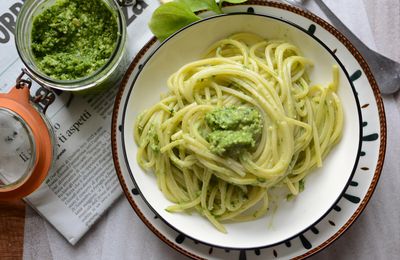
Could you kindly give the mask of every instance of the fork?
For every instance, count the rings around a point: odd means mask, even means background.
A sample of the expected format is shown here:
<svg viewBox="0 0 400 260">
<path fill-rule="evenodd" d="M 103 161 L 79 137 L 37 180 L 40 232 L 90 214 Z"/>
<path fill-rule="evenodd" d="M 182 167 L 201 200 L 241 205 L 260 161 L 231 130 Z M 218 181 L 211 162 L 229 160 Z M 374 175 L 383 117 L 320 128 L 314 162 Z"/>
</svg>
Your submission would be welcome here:
<svg viewBox="0 0 400 260">
<path fill-rule="evenodd" d="M 382 94 L 392 94 L 398 91 L 400 87 L 400 63 L 397 62 L 378 53 L 371 49 L 367 46 L 354 34 L 351 31 L 329 8 L 322 0 L 315 0 L 315 2 L 330 20 L 333 25 L 356 46 L 358 50 L 362 55 L 367 62 L 373 74 Z M 304 4 L 304 0 L 283 0 L 286 2 L 302 9 L 307 10 Z"/>
</svg>

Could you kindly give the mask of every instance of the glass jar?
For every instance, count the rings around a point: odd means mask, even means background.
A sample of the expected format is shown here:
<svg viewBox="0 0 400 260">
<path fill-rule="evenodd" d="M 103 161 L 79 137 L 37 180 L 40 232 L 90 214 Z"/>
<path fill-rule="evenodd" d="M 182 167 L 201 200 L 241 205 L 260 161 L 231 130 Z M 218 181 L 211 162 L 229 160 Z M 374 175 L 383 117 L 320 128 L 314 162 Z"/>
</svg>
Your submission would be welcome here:
<svg viewBox="0 0 400 260">
<path fill-rule="evenodd" d="M 17 85 L 11 89 L 8 93 L 0 93 L 0 196 L 0 200 L 6 200 L 19 199 L 28 195 L 37 189 L 43 182 L 46 178 L 54 163 L 55 153 L 56 149 L 54 132 L 49 122 L 44 115 L 47 107 L 41 108 L 36 104 L 43 99 L 47 99 L 49 105 L 54 98 L 54 94 L 50 91 L 45 94 L 31 99 L 30 92 L 31 81 L 27 80 L 22 80 L 22 73 L 17 81 Z"/>
<path fill-rule="evenodd" d="M 128 65 L 128 59 L 125 51 L 127 38 L 126 25 L 126 21 L 119 5 L 126 1 L 106 0 L 102 0 L 115 16 L 117 21 L 118 33 L 116 46 L 112 54 L 106 64 L 90 75 L 74 80 L 59 80 L 51 78 L 42 72 L 35 63 L 35 58 L 31 47 L 32 37 L 32 32 L 33 20 L 42 12 L 49 7 L 55 4 L 56 0 L 26 0 L 20 11 L 16 24 L 16 33 L 15 37 L 16 45 L 19 55 L 26 67 L 23 71 L 39 84 L 47 88 L 51 88 L 68 91 L 77 91 L 85 93 L 89 93 L 98 92 L 116 84 L 122 77 Z"/>
</svg>

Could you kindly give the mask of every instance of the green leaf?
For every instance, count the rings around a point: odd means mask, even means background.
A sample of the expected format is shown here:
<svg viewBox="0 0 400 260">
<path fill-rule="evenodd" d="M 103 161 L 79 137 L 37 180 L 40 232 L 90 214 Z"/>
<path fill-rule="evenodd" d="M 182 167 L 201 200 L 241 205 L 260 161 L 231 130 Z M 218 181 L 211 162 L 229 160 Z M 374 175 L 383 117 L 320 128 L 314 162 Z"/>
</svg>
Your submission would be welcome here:
<svg viewBox="0 0 400 260">
<path fill-rule="evenodd" d="M 212 11 L 218 14 L 221 14 L 222 12 L 219 6 L 215 0 L 174 0 L 180 2 L 181 2 L 185 4 L 194 12 L 206 10 Z"/>
<path fill-rule="evenodd" d="M 183 3 L 190 8 L 192 12 L 195 12 L 204 10 L 208 10 L 209 9 L 209 5 L 207 2 L 209 1 L 195 0 L 177 0 L 177 2 L 181 2 Z"/>
<path fill-rule="evenodd" d="M 208 7 L 208 10 L 212 11 L 218 14 L 222 14 L 222 11 L 220 7 L 216 2 L 216 0 L 199 0 L 206 3 Z"/>
<path fill-rule="evenodd" d="M 149 26 L 154 35 L 161 41 L 165 40 L 169 36 L 178 30 L 195 21 L 200 20 L 200 18 L 192 12 L 191 8 L 184 3 L 180 1 L 176 1 L 163 4 L 155 10 L 149 23 Z"/>
<path fill-rule="evenodd" d="M 207 10 L 212 11 L 218 14 L 222 14 L 221 5 L 224 2 L 232 3 L 232 4 L 245 2 L 248 0 L 220 0 L 218 5 L 216 0 L 176 0 L 165 4 L 159 7 L 155 10 L 149 23 L 149 26 L 154 35 L 161 41 L 165 40 L 169 36 L 178 30 L 182 28 L 191 23 L 201 19 L 201 18 L 196 15 L 195 12 Z"/>
</svg>

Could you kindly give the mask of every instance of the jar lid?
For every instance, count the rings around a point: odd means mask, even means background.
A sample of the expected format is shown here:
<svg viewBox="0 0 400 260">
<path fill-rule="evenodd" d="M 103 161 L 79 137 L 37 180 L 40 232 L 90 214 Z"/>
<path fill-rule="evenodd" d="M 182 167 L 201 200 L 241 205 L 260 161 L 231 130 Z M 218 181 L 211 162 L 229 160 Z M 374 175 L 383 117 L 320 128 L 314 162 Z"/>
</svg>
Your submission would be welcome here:
<svg viewBox="0 0 400 260">
<path fill-rule="evenodd" d="M 53 149 L 51 132 L 39 111 L 29 102 L 30 96 L 29 87 L 16 87 L 10 89 L 10 93 L 0 94 L 0 200 L 18 199 L 28 195 L 38 188 L 45 179 L 51 167 L 53 154 Z"/>
</svg>

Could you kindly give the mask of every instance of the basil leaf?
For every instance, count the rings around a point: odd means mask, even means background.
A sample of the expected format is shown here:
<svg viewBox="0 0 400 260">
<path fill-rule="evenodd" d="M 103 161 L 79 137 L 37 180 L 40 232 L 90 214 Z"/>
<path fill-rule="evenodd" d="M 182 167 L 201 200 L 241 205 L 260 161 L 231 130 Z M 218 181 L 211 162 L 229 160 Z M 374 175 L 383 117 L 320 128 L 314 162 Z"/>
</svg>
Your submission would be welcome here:
<svg viewBox="0 0 400 260">
<path fill-rule="evenodd" d="M 204 10 L 208 10 L 209 8 L 209 3 L 208 5 L 207 1 L 197 0 L 179 0 L 176 2 L 181 2 L 183 3 L 190 8 L 192 12 L 195 12 Z"/>
<path fill-rule="evenodd" d="M 216 2 L 216 0 L 199 0 L 207 4 L 208 8 L 208 10 L 212 11 L 218 14 L 222 14 L 222 11 L 220 7 Z"/>
<path fill-rule="evenodd" d="M 165 40 L 169 36 L 178 30 L 189 24 L 198 20 L 201 18 L 194 14 L 191 9 L 187 5 L 182 2 L 178 1 L 177 2 L 173 1 L 162 5 L 155 10 L 149 23 L 149 26 L 154 35 L 161 41 Z"/>
<path fill-rule="evenodd" d="M 176 0 L 162 5 L 155 10 L 149 23 L 149 26 L 154 35 L 161 41 L 165 40 L 169 36 L 178 30 L 191 23 L 201 19 L 201 18 L 196 15 L 195 12 L 206 10 L 212 11 L 218 14 L 222 14 L 221 5 L 224 1 L 235 4 L 236 3 L 242 3 L 248 0 L 220 0 L 218 5 L 216 0 Z"/>
</svg>

